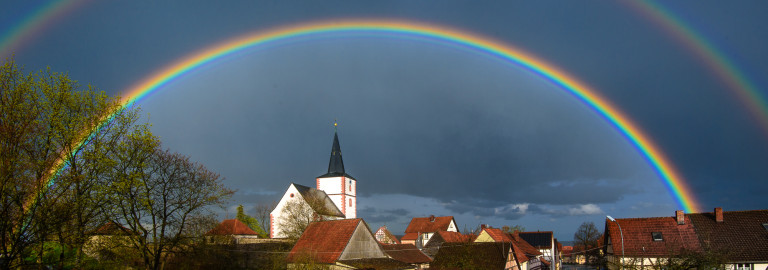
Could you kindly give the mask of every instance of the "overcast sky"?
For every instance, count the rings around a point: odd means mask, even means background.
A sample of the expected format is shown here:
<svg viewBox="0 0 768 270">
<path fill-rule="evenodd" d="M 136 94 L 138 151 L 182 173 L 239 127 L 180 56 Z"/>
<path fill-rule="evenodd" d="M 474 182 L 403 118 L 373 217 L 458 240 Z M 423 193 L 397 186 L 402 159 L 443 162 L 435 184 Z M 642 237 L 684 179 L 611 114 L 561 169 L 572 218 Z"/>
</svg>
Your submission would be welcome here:
<svg viewBox="0 0 768 270">
<path fill-rule="evenodd" d="M 358 214 L 374 228 L 385 224 L 396 234 L 402 234 L 412 216 L 454 215 L 461 229 L 484 223 L 494 226 L 521 225 L 530 230 L 553 230 L 558 239 L 568 241 L 582 222 L 593 221 L 602 230 L 606 214 L 615 217 L 671 216 L 679 207 L 658 176 L 635 148 L 607 122 L 584 104 L 546 80 L 507 62 L 459 48 L 416 40 L 372 35 L 296 41 L 285 45 L 250 49 L 195 71 L 171 83 L 140 103 L 144 118 L 169 149 L 188 155 L 225 177 L 226 186 L 238 190 L 227 210 L 231 218 L 238 203 L 249 207 L 279 199 L 291 182 L 314 187 L 315 177 L 327 172 L 335 118 L 347 172 L 358 180 Z M 680 171 L 706 212 L 717 206 L 730 210 L 764 209 L 768 203 L 768 136 L 730 88 L 692 49 L 632 5 L 619 1 L 196 1 L 84 1 L 49 21 L 14 50 L 16 61 L 30 71 L 47 67 L 67 73 L 84 85 L 91 84 L 111 94 L 122 94 L 128 87 L 165 66 L 193 52 L 240 35 L 303 22 L 357 18 L 402 19 L 445 26 L 489 37 L 533 54 L 593 87 L 641 127 Z M 766 96 L 768 87 L 768 1 L 673 1 L 660 5 L 704 37 Z M 11 1 L 0 3 L 0 36 L 6 35 L 45 4 L 41 1 Z"/>
</svg>

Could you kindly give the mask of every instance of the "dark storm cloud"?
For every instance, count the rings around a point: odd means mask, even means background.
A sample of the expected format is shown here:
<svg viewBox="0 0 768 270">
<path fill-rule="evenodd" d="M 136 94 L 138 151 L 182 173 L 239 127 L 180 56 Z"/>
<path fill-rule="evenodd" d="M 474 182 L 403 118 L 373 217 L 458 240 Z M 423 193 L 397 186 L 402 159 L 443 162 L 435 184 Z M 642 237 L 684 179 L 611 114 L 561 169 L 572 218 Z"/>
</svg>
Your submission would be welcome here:
<svg viewBox="0 0 768 270">
<path fill-rule="evenodd" d="M 368 207 L 357 210 L 368 223 L 374 223 L 393 222 L 404 218 L 407 219 L 410 213 L 408 210 L 402 208 L 392 209 L 380 209 L 372 207 Z"/>
<path fill-rule="evenodd" d="M 408 216 L 429 213 L 431 208 L 463 215 L 521 221 L 532 216 L 567 217 L 578 225 L 577 217 L 600 216 L 606 204 L 628 215 L 649 213 L 649 209 L 629 209 L 652 196 L 656 206 L 670 205 L 668 192 L 646 160 L 606 120 L 568 94 L 528 72 L 478 53 L 407 39 L 360 37 L 316 40 L 261 50 L 246 50 L 228 59 L 204 66 L 167 85 L 140 104 L 166 147 L 190 156 L 225 177 L 227 186 L 238 190 L 232 203 L 261 203 L 278 199 L 291 182 L 314 187 L 314 177 L 325 173 L 331 146 L 333 118 L 340 119 L 339 133 L 347 172 L 358 179 L 360 198 L 400 194 L 426 205 L 390 208 L 391 202 L 383 199 L 358 211 L 369 222 L 407 222 Z M 620 2 L 603 3 L 558 1 L 500 2 L 429 1 L 333 2 L 163 2 L 93 2 L 59 20 L 16 55 L 16 61 L 34 70 L 48 66 L 115 94 L 181 56 L 243 33 L 311 20 L 347 18 L 402 18 L 455 27 L 495 39 L 532 53 L 587 84 L 631 118 L 682 173 L 706 209 L 719 205 L 731 210 L 764 208 L 767 201 L 762 191 L 768 189 L 768 141 L 731 90 L 686 47 Z M 768 31 L 764 31 L 768 6 L 761 2 L 682 1 L 668 4 L 673 14 L 681 14 L 756 81 L 757 90 L 765 94 L 768 65 Z M 14 9 L 0 9 L 11 15 Z"/>
</svg>

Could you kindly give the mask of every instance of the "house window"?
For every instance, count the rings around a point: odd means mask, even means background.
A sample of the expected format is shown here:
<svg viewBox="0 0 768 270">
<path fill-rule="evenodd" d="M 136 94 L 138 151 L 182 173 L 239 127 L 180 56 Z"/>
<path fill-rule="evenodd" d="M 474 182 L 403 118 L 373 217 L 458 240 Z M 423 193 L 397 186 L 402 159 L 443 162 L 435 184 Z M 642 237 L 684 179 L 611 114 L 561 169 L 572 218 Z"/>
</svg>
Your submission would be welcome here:
<svg viewBox="0 0 768 270">
<path fill-rule="evenodd" d="M 349 202 L 349 207 L 352 207 L 352 200 L 350 197 Z"/>
<path fill-rule="evenodd" d="M 738 263 L 740 264 L 736 264 L 736 269 L 734 270 L 752 270 L 752 264 L 746 264 Z"/>
<path fill-rule="evenodd" d="M 652 237 L 653 241 L 663 241 L 663 237 L 661 232 L 652 232 Z"/>
</svg>

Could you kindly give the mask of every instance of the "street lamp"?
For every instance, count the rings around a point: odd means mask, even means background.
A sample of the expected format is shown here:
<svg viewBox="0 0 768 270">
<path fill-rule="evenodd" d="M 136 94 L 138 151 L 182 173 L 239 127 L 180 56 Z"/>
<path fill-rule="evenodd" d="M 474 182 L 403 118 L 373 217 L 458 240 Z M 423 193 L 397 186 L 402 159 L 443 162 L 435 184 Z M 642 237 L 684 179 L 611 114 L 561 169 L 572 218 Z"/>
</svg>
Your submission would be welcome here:
<svg viewBox="0 0 768 270">
<path fill-rule="evenodd" d="M 618 226 L 620 230 L 621 241 L 622 247 L 622 254 L 621 267 L 623 270 L 623 263 L 625 258 L 624 249 L 623 233 L 620 225 L 615 219 L 608 215 L 607 217 L 610 221 L 615 222 Z"/>
</svg>

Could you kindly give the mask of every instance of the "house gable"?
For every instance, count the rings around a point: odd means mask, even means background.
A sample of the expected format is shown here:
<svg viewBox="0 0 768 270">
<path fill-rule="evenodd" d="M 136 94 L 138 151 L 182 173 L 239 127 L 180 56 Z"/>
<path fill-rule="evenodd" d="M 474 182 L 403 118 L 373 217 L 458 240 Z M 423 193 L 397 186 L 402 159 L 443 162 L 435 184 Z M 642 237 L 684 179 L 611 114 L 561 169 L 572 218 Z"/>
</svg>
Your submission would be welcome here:
<svg viewBox="0 0 768 270">
<path fill-rule="evenodd" d="M 351 236 L 346 246 L 338 259 L 341 260 L 370 259 L 373 258 L 387 258 L 387 256 L 376 239 L 375 238 L 365 222 L 361 219 Z"/>
</svg>

